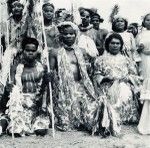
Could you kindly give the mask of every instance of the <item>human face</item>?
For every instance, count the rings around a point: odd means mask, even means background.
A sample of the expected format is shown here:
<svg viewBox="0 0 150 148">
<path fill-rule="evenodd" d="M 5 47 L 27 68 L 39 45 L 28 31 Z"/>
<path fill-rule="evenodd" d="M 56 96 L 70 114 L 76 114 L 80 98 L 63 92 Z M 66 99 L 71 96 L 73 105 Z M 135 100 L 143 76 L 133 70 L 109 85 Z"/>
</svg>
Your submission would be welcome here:
<svg viewBox="0 0 150 148">
<path fill-rule="evenodd" d="M 48 5 L 47 5 L 43 7 L 43 14 L 44 18 L 48 20 L 52 20 L 52 19 L 54 15 L 54 10 L 52 6 Z"/>
<path fill-rule="evenodd" d="M 95 17 L 91 19 L 91 24 L 93 24 L 93 26 L 95 29 L 99 29 L 100 22 L 99 18 Z"/>
<path fill-rule="evenodd" d="M 22 15 L 23 10 L 23 6 L 20 2 L 16 1 L 12 3 L 12 13 L 15 17 L 16 16 Z"/>
<path fill-rule="evenodd" d="M 63 32 L 62 35 L 62 39 L 63 43 L 69 46 L 72 46 L 74 43 L 76 38 L 76 34 L 74 29 L 73 28 L 69 26 L 70 27 L 66 27 Z"/>
<path fill-rule="evenodd" d="M 109 52 L 114 55 L 117 55 L 119 52 L 121 48 L 121 43 L 119 39 L 115 38 L 114 38 L 110 41 L 109 46 Z"/>
<path fill-rule="evenodd" d="M 90 13 L 88 11 L 84 11 L 82 15 L 81 16 L 83 26 L 84 25 L 89 25 L 90 21 Z"/>
<path fill-rule="evenodd" d="M 135 26 L 131 24 L 131 25 L 128 26 L 127 32 L 132 33 L 135 37 L 137 35 L 138 31 L 138 30 Z"/>
<path fill-rule="evenodd" d="M 65 13 L 61 12 L 60 12 L 58 17 L 57 18 L 57 22 L 58 24 L 65 21 Z"/>
<path fill-rule="evenodd" d="M 125 22 L 123 18 L 118 18 L 115 23 L 116 28 L 121 31 L 124 31 L 125 26 Z"/>
<path fill-rule="evenodd" d="M 150 15 L 147 15 L 144 22 L 145 28 L 148 28 L 146 29 L 150 30 Z"/>
<path fill-rule="evenodd" d="M 24 56 L 27 61 L 34 61 L 36 59 L 37 55 L 37 49 L 35 45 L 31 43 L 30 44 L 26 44 L 24 51 Z"/>
</svg>

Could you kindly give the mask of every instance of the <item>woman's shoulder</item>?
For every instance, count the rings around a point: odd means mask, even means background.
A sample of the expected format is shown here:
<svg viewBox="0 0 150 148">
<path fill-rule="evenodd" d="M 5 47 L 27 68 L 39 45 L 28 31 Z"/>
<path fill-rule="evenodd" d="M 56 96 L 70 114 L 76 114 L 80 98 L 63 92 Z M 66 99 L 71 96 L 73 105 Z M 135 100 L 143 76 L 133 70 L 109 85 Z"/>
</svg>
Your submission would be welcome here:
<svg viewBox="0 0 150 148">
<path fill-rule="evenodd" d="M 139 42 L 142 40 L 143 41 L 148 39 L 149 37 L 150 39 L 150 31 L 146 30 L 143 30 L 139 33 L 138 34 L 136 37 L 136 41 Z"/>
<path fill-rule="evenodd" d="M 149 35 L 150 37 L 150 30 L 143 30 L 137 35 Z"/>
</svg>

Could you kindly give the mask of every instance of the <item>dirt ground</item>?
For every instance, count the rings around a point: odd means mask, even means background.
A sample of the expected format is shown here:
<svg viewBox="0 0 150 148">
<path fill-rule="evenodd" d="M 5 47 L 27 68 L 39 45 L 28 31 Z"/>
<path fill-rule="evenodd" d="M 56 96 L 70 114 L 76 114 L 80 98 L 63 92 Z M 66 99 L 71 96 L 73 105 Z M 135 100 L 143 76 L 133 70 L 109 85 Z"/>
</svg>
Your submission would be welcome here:
<svg viewBox="0 0 150 148">
<path fill-rule="evenodd" d="M 116 138 L 116 137 L 101 138 L 98 136 L 92 136 L 84 132 L 75 131 L 67 132 L 56 132 L 55 138 L 52 138 L 50 130 L 49 134 L 44 137 L 31 136 L 25 137 L 17 138 L 13 141 L 11 137 L 3 135 L 0 139 L 0 148 L 150 148 L 150 136 L 146 136 L 140 135 L 137 131 L 136 126 L 123 126 L 122 129 L 122 135 Z"/>
</svg>

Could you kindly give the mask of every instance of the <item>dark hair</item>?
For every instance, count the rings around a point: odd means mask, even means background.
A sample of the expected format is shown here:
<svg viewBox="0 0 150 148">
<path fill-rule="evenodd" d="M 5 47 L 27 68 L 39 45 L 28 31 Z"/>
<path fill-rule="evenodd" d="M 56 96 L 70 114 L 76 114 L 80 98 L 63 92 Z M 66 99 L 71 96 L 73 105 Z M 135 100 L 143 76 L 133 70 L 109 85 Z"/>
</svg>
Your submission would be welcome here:
<svg viewBox="0 0 150 148">
<path fill-rule="evenodd" d="M 119 31 L 118 30 L 118 28 L 116 28 L 116 21 L 119 19 L 117 19 L 113 21 L 112 24 L 112 30 L 115 32 Z M 127 30 L 128 25 L 128 21 L 125 19 L 123 19 L 125 23 L 124 31 Z"/>
<path fill-rule="evenodd" d="M 145 21 L 146 17 L 150 15 L 150 13 L 149 13 L 145 15 L 142 22 L 142 25 L 145 29 Z"/>
<path fill-rule="evenodd" d="M 44 5 L 43 3 L 42 9 L 46 6 L 48 6 L 46 5 L 53 7 L 51 8 L 55 9 L 54 5 L 51 3 L 45 3 Z"/>
<path fill-rule="evenodd" d="M 91 16 L 91 22 L 93 18 L 98 18 L 100 23 L 101 23 L 105 20 L 102 18 L 101 17 L 99 14 L 95 13 L 94 12 Z"/>
<path fill-rule="evenodd" d="M 37 50 L 39 43 L 35 38 L 27 37 L 22 40 L 22 45 L 21 43 L 22 47 L 23 51 L 24 50 L 26 45 L 29 44 L 34 44 L 36 47 Z"/>
<path fill-rule="evenodd" d="M 73 28 L 71 25 L 67 24 L 65 25 L 57 26 L 58 30 L 60 34 L 59 37 L 59 41 L 62 42 L 63 42 L 63 35 L 65 32 L 65 28 L 69 28 L 69 27 Z M 75 30 L 75 35 L 77 35 L 76 32 Z"/>
<path fill-rule="evenodd" d="M 60 34 L 64 33 L 65 28 L 69 28 L 68 27 L 74 28 L 70 25 L 68 24 L 64 24 L 66 25 L 57 26 L 59 33 L 62 33 Z"/>
<path fill-rule="evenodd" d="M 12 3 L 16 1 L 20 2 L 18 1 L 20 0 L 8 0 L 7 3 L 7 10 L 9 15 L 12 11 Z M 23 8 L 25 7 L 23 6 L 25 5 L 21 4 Z"/>
<path fill-rule="evenodd" d="M 55 16 L 56 18 L 59 17 L 62 12 L 66 11 L 66 9 L 64 8 L 59 8 L 59 9 L 55 11 Z"/>
<path fill-rule="evenodd" d="M 123 46 L 124 43 L 122 38 L 121 35 L 117 34 L 118 33 L 114 33 L 110 35 L 106 38 L 105 43 L 105 48 L 108 53 L 109 51 L 109 45 L 113 38 L 114 40 L 114 38 L 120 40 L 121 45 L 120 50 L 122 50 Z"/>
<path fill-rule="evenodd" d="M 88 12 L 91 18 L 92 14 L 93 16 L 93 11 L 91 9 L 87 8 L 80 7 L 78 10 L 79 10 L 80 17 L 81 16 L 86 12 Z"/>
<path fill-rule="evenodd" d="M 137 28 L 138 28 L 139 24 L 137 23 L 131 23 L 130 25 L 129 23 L 129 27 L 131 25 Z"/>
</svg>

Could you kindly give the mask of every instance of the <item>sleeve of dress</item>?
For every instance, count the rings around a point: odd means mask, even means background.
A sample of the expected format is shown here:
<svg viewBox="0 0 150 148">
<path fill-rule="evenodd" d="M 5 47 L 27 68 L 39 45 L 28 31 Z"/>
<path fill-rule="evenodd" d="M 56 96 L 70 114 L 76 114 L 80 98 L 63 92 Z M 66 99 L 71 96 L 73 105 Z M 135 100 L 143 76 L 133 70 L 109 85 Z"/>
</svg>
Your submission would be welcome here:
<svg viewBox="0 0 150 148">
<path fill-rule="evenodd" d="M 127 63 L 129 74 L 137 75 L 137 70 L 135 65 L 131 59 L 129 58 L 125 58 L 127 59 Z"/>
<path fill-rule="evenodd" d="M 137 49 L 140 44 L 140 40 L 141 36 L 140 34 L 142 33 L 138 34 L 136 38 L 135 39 Z"/>
<path fill-rule="evenodd" d="M 96 59 L 94 63 L 94 75 L 101 74 L 102 74 L 103 64 L 103 59 L 100 57 L 96 58 Z"/>
<path fill-rule="evenodd" d="M 141 51 L 139 49 L 140 44 L 142 43 L 141 39 L 143 38 L 141 33 L 139 33 L 136 38 L 135 37 L 137 51 L 140 53 Z"/>
<path fill-rule="evenodd" d="M 94 40 L 89 37 L 90 36 L 84 35 L 82 34 L 79 38 L 78 46 L 81 48 L 86 49 L 86 53 L 92 57 L 97 57 L 98 55 L 99 54 L 95 44 Z"/>
<path fill-rule="evenodd" d="M 137 53 L 137 48 L 135 39 L 131 33 L 131 43 L 133 51 L 133 58 L 135 62 L 140 62 L 141 60 L 141 58 L 138 52 Z"/>
<path fill-rule="evenodd" d="M 104 61 L 103 63 L 103 58 L 99 57 L 95 60 L 94 65 L 94 70 L 93 74 L 94 72 L 93 80 L 96 85 L 101 83 L 101 82 L 103 79 L 105 75 L 104 70 L 105 72 Z"/>
<path fill-rule="evenodd" d="M 127 64 L 129 72 L 128 75 L 128 80 L 137 90 L 139 88 L 142 82 L 143 78 L 139 76 L 138 76 L 136 68 L 133 64 L 133 62 L 129 59 L 128 58 Z"/>
<path fill-rule="evenodd" d="M 131 46 L 131 47 L 135 52 L 136 48 L 135 40 L 132 34 L 130 34 Z"/>
</svg>

